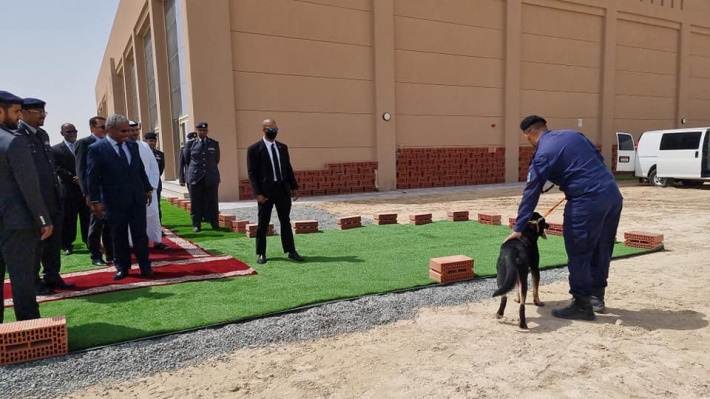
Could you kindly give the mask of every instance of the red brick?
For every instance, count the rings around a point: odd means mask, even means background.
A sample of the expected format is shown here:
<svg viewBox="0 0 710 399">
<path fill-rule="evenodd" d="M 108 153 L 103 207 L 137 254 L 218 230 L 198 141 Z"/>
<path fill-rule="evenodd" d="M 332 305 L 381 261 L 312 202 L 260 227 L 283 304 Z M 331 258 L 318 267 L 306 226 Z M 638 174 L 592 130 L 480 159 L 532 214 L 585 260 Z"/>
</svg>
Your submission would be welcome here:
<svg viewBox="0 0 710 399">
<path fill-rule="evenodd" d="M 455 274 L 443 275 L 439 273 L 434 270 L 429 270 L 429 277 L 434 280 L 440 283 L 448 283 L 452 282 L 470 280 L 474 278 L 474 274 L 473 271 L 469 271 Z"/>
<path fill-rule="evenodd" d="M 231 229 L 231 222 L 236 220 L 236 216 L 232 214 L 219 214 L 219 225 L 223 227 L 230 227 Z"/>
<path fill-rule="evenodd" d="M 497 214 L 478 213 L 478 222 L 482 224 L 495 225 L 500 225 L 501 223 L 501 215 Z"/>
<path fill-rule="evenodd" d="M 427 214 L 421 213 L 423 214 L 413 214 L 409 216 L 410 224 L 419 225 L 427 224 L 432 223 L 432 214 L 430 213 L 425 213 Z"/>
<path fill-rule="evenodd" d="M 629 241 L 625 241 L 624 243 L 626 246 L 645 249 L 655 250 L 664 248 L 664 244 L 662 242 L 660 243 L 649 243 L 645 242 Z"/>
<path fill-rule="evenodd" d="M 249 238 L 256 238 L 257 232 L 258 224 L 246 224 L 245 228 L 246 232 L 246 236 Z M 274 234 L 274 224 L 270 223 L 267 229 L 267 236 L 273 236 Z"/>
<path fill-rule="evenodd" d="M 474 260 L 468 256 L 462 255 L 454 255 L 452 256 L 434 258 L 430 259 L 429 265 L 431 270 L 443 275 L 460 272 L 465 269 L 472 271 L 474 266 Z"/>
<path fill-rule="evenodd" d="M 663 234 L 645 232 L 637 231 L 630 231 L 624 233 L 624 237 L 625 241 L 630 241 L 642 243 L 657 244 L 662 243 L 664 239 Z"/>
<path fill-rule="evenodd" d="M 379 214 L 374 214 L 374 224 L 378 225 L 395 224 L 397 223 L 397 214 L 395 213 L 377 213 Z"/>
<path fill-rule="evenodd" d="M 296 221 L 292 222 L 293 230 L 295 234 L 300 234 L 313 233 L 318 232 L 318 220 L 307 220 L 305 221 Z"/>
<path fill-rule="evenodd" d="M 249 222 L 248 220 L 235 220 L 231 222 L 231 228 L 233 232 L 242 233 L 246 233 L 246 225 L 250 223 Z"/>
<path fill-rule="evenodd" d="M 0 324 L 0 366 L 67 354 L 68 350 L 68 339 L 66 325 L 66 318 L 64 315 L 10 323 Z"/>
</svg>

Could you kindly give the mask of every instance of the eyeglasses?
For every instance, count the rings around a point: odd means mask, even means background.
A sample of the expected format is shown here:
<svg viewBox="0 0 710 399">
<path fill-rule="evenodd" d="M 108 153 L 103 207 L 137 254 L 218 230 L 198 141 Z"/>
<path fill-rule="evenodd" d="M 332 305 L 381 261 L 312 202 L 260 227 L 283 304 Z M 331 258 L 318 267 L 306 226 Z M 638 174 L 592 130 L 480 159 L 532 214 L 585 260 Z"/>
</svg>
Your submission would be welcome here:
<svg viewBox="0 0 710 399">
<path fill-rule="evenodd" d="M 74 134 L 78 133 L 78 130 L 68 130 L 64 132 L 70 134 Z"/>
<path fill-rule="evenodd" d="M 107 127 L 104 125 L 96 125 L 95 128 L 101 129 L 105 129 Z"/>
</svg>

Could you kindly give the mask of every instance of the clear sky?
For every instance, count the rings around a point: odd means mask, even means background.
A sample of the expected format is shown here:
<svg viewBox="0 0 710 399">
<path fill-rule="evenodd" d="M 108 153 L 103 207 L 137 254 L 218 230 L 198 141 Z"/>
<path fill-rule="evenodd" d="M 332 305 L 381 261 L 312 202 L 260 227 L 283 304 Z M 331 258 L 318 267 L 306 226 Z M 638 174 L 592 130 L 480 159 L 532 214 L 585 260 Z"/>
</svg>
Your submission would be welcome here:
<svg viewBox="0 0 710 399">
<path fill-rule="evenodd" d="M 79 138 L 89 136 L 88 119 L 96 114 L 95 83 L 118 5 L 119 0 L 0 0 L 0 55 L 0 90 L 8 91 L 21 97 L 35 97 L 46 102 L 47 115 L 44 128 L 49 134 L 53 145 L 61 142 L 60 125 L 69 121 L 77 126 Z"/>
</svg>

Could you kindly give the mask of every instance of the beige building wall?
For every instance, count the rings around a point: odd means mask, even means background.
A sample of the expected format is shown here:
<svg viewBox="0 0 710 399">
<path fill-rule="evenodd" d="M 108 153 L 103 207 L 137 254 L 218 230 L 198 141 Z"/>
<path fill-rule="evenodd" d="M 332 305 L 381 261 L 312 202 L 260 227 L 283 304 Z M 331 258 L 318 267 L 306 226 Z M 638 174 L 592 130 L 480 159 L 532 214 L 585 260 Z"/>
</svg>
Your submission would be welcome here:
<svg viewBox="0 0 710 399">
<path fill-rule="evenodd" d="M 546 117 L 552 129 L 579 129 L 600 146 L 610 165 L 616 131 L 627 131 L 637 136 L 645 130 L 686 126 L 710 125 L 710 0 L 210 0 L 181 0 L 186 62 L 189 132 L 199 120 L 210 122 L 210 133 L 223 146 L 221 200 L 249 197 L 245 156 L 247 147 L 261 138 L 261 119 L 276 118 L 281 129 L 278 137 L 290 146 L 294 167 L 307 182 L 311 194 L 338 192 L 320 181 L 335 178 L 370 179 L 370 168 L 376 168 L 378 189 L 421 187 L 415 180 L 423 178 L 423 186 L 465 184 L 518 180 L 533 152 L 518 130 L 520 118 L 532 112 Z M 177 141 L 173 139 L 165 70 L 165 24 L 162 13 L 163 0 L 121 0 L 96 85 L 97 108 L 106 113 L 138 109 L 143 121 L 148 113 L 142 36 L 149 27 L 153 32 L 161 138 L 165 134 L 168 164 L 175 164 Z M 139 86 L 137 107 L 128 86 L 129 62 L 135 62 Z M 480 168 L 483 179 L 473 179 L 452 172 L 455 168 Z M 480 164 L 465 163 L 472 157 L 486 159 Z M 393 114 L 390 122 L 382 119 L 384 111 Z M 418 166 L 433 163 L 437 165 L 424 171 Z M 376 186 L 368 184 L 358 188 L 366 191 Z M 451 157 L 458 159 L 455 163 L 444 162 Z M 443 184 L 437 176 L 447 176 Z"/>
</svg>

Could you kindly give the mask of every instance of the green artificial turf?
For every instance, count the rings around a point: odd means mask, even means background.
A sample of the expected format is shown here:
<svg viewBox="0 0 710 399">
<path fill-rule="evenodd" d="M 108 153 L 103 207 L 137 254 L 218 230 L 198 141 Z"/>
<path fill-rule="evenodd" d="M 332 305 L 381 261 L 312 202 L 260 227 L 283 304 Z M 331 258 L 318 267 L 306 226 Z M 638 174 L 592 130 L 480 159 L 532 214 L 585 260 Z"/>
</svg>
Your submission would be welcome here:
<svg viewBox="0 0 710 399">
<path fill-rule="evenodd" d="M 174 331 L 249 318 L 319 302 L 435 284 L 428 276 L 429 258 L 460 254 L 474 258 L 476 276 L 493 276 L 500 243 L 511 232 L 507 226 L 485 226 L 474 221 L 464 222 L 441 221 L 422 226 L 404 225 L 369 226 L 348 230 L 328 230 L 316 233 L 295 236 L 298 252 L 308 260 L 301 264 L 288 260 L 281 251 L 280 236 L 268 237 L 267 264 L 256 265 L 255 241 L 240 234 L 224 231 L 213 231 L 205 224 L 201 233 L 193 233 L 188 212 L 163 203 L 163 223 L 180 235 L 198 244 L 212 254 L 229 254 L 258 270 L 258 275 L 129 290 L 44 303 L 40 305 L 42 316 L 67 315 L 70 350 L 76 350 Z M 548 267 L 565 265 L 566 259 L 562 237 L 550 236 L 548 240 L 540 240 L 541 266 Z M 88 254 L 80 244 L 75 255 L 63 257 L 63 272 L 92 268 Z M 616 244 L 614 257 L 641 253 L 645 251 Z M 15 314 L 8 307 L 5 317 L 11 322 Z"/>
</svg>

